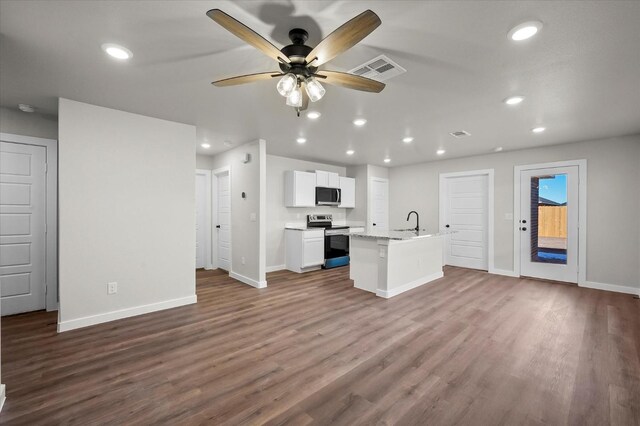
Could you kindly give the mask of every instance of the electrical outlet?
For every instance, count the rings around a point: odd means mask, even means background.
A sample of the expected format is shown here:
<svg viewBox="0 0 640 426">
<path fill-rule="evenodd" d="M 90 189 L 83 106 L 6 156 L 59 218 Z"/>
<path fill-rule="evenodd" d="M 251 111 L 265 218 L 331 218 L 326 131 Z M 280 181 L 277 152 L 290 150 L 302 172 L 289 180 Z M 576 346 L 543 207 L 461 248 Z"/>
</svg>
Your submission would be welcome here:
<svg viewBox="0 0 640 426">
<path fill-rule="evenodd" d="M 242 265 L 245 265 L 245 257 L 242 257 L 241 260 Z"/>
<path fill-rule="evenodd" d="M 109 282 L 107 286 L 107 290 L 108 294 L 116 294 L 118 289 L 118 283 L 116 282 Z"/>
</svg>

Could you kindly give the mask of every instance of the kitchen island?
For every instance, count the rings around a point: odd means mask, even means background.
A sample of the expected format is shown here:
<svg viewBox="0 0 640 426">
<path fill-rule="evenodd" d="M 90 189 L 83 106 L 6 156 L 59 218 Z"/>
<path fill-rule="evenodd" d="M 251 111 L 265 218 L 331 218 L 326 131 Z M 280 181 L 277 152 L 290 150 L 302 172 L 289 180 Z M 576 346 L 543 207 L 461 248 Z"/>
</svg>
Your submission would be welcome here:
<svg viewBox="0 0 640 426">
<path fill-rule="evenodd" d="M 443 277 L 443 255 L 444 237 L 451 232 L 441 233 L 428 233 L 424 231 L 388 231 L 367 229 L 363 232 L 353 233 L 351 237 L 350 254 L 351 262 L 350 277 L 354 282 L 354 287 L 374 293 L 378 296 L 385 298 L 389 298 Z"/>
</svg>

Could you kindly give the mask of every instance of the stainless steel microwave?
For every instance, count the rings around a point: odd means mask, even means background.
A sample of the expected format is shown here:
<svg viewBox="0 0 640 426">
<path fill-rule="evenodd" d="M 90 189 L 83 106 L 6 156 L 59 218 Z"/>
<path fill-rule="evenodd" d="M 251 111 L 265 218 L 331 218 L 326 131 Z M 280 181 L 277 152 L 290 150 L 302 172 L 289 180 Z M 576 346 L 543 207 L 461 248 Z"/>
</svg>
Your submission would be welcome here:
<svg viewBox="0 0 640 426">
<path fill-rule="evenodd" d="M 340 205 L 341 190 L 337 188 L 316 187 L 316 205 L 335 206 Z"/>
</svg>

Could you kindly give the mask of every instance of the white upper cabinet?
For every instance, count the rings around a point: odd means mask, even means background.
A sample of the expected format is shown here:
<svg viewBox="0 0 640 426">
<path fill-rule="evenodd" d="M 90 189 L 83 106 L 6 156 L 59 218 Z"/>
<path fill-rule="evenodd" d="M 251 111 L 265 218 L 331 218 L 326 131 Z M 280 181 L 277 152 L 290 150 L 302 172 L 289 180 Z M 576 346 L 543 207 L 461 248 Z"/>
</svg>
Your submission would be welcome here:
<svg viewBox="0 0 640 426">
<path fill-rule="evenodd" d="M 344 208 L 355 208 L 355 179 L 347 177 L 339 177 L 339 186 L 341 190 L 341 196 L 340 203 L 339 207 Z"/>
<path fill-rule="evenodd" d="M 297 171 L 285 171 L 285 207 L 315 207 L 315 199 L 316 173 Z"/>
<path fill-rule="evenodd" d="M 320 187 L 339 188 L 340 182 L 339 180 L 340 178 L 338 173 L 323 171 L 316 170 L 315 174 L 316 176 L 316 186 Z"/>
</svg>

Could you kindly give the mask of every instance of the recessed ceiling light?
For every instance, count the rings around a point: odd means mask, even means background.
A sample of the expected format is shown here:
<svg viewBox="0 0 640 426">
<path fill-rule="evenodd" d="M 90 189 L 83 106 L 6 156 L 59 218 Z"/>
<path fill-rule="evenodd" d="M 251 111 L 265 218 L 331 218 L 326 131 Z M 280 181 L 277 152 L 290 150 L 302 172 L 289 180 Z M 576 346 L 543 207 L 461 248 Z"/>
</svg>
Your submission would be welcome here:
<svg viewBox="0 0 640 426">
<path fill-rule="evenodd" d="M 367 120 L 363 118 L 358 118 L 353 121 L 353 124 L 357 126 L 364 126 L 366 124 Z"/>
<path fill-rule="evenodd" d="M 401 140 L 405 143 L 410 143 L 415 139 L 412 137 L 406 137 Z"/>
<path fill-rule="evenodd" d="M 348 155 L 352 155 L 356 152 L 353 150 L 347 150 L 346 153 Z"/>
<path fill-rule="evenodd" d="M 538 21 L 529 21 L 516 26 L 508 32 L 508 38 L 514 41 L 522 41 L 528 39 L 536 34 L 542 27 L 542 23 Z"/>
<path fill-rule="evenodd" d="M 544 127 L 536 127 L 531 130 L 534 133 L 541 133 L 545 131 L 547 129 Z"/>
<path fill-rule="evenodd" d="M 116 44 L 110 43 L 106 43 L 101 46 L 103 51 L 112 57 L 121 60 L 127 60 L 133 56 L 132 52 L 128 49 L 122 46 Z"/>
<path fill-rule="evenodd" d="M 18 109 L 19 109 L 24 112 L 31 113 L 35 112 L 35 110 L 36 108 L 30 105 L 26 104 L 18 104 Z"/>
<path fill-rule="evenodd" d="M 307 113 L 307 117 L 311 119 L 318 119 L 321 115 L 321 113 L 316 111 L 311 111 Z"/>
<path fill-rule="evenodd" d="M 383 160 L 385 163 L 388 163 L 392 160 L 390 158 L 386 158 Z"/>
<path fill-rule="evenodd" d="M 207 143 L 202 143 L 201 146 L 202 147 L 206 149 L 210 148 L 211 145 Z"/>
<path fill-rule="evenodd" d="M 438 149 L 436 152 L 437 155 L 442 155 L 446 153 L 447 152 L 443 149 Z"/>
<path fill-rule="evenodd" d="M 300 144 L 303 144 L 307 142 L 306 138 L 300 137 L 296 139 L 296 142 Z"/>
<path fill-rule="evenodd" d="M 508 105 L 516 105 L 520 103 L 524 100 L 524 97 L 522 96 L 511 96 L 513 97 L 509 97 L 503 100 L 504 103 Z"/>
<path fill-rule="evenodd" d="M 494 152 L 501 152 L 503 149 L 504 148 L 500 146 L 495 148 L 494 147 Z"/>
</svg>

